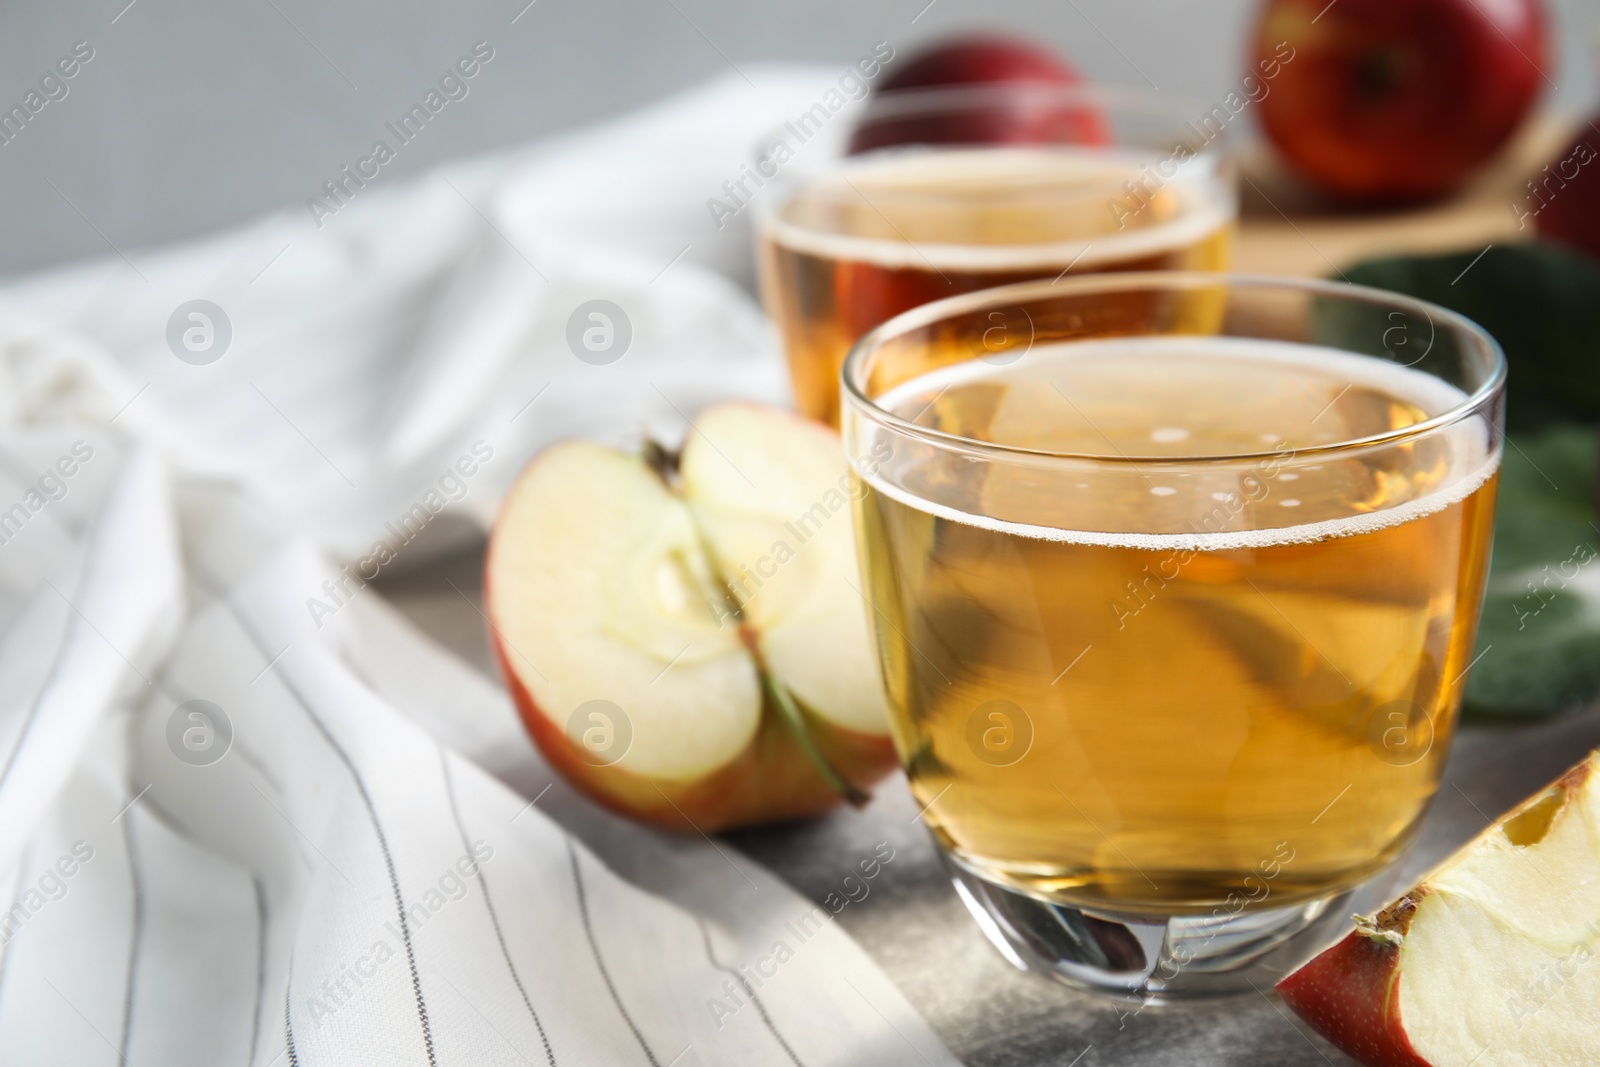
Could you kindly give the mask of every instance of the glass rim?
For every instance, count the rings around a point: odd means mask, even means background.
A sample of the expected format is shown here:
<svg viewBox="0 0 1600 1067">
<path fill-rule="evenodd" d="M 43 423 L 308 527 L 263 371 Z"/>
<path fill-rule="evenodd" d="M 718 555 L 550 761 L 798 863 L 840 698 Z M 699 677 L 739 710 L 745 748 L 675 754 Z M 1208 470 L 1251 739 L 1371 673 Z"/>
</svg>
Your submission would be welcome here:
<svg viewBox="0 0 1600 1067">
<path fill-rule="evenodd" d="M 1063 460 L 1109 465 L 1192 465 L 1258 461 L 1283 455 L 1283 449 L 1221 454 L 1160 456 L 1109 455 L 1041 449 L 986 441 L 916 424 L 885 409 L 866 395 L 855 379 L 869 356 L 893 338 L 957 315 L 1015 305 L 1029 299 L 1143 288 L 1168 289 L 1216 287 L 1290 290 L 1315 295 L 1350 298 L 1423 315 L 1436 330 L 1439 322 L 1464 334 L 1486 358 L 1489 365 L 1485 380 L 1449 409 L 1407 426 L 1376 434 L 1290 449 L 1294 457 L 1344 452 L 1404 442 L 1463 421 L 1493 401 L 1504 389 L 1507 365 L 1501 346 L 1487 330 L 1462 314 L 1421 299 L 1373 287 L 1325 279 L 1209 271 L 1146 271 L 1102 273 L 1015 283 L 945 298 L 912 308 L 874 327 L 855 342 L 840 367 L 841 402 L 885 428 L 942 449 L 1026 460 Z"/>
<path fill-rule="evenodd" d="M 1231 224 L 1238 212 L 1238 196 L 1230 175 L 1234 117 L 1205 126 L 1205 122 L 1220 106 L 1146 87 L 1102 84 L 985 83 L 874 91 L 857 102 L 845 138 L 875 124 L 943 114 L 959 117 L 962 111 L 1013 103 L 1095 107 L 1108 119 L 1131 115 L 1158 120 L 1162 128 L 1146 136 L 1113 136 L 1104 144 L 1049 141 L 913 141 L 851 153 L 842 149 L 794 172 L 775 171 L 767 179 L 773 190 L 752 200 L 752 223 L 757 232 L 784 246 L 797 247 L 826 243 L 832 255 L 876 261 L 888 249 L 965 263 L 980 257 L 986 269 L 1030 269 L 1041 264 L 1076 262 L 1099 242 L 1085 238 L 979 244 L 953 240 L 911 242 L 902 237 L 857 235 L 789 217 L 789 208 L 804 196 L 836 203 L 963 207 L 970 201 L 962 195 L 925 189 L 877 189 L 870 200 L 855 184 L 873 171 L 944 157 L 1070 150 L 1123 156 L 1129 167 L 1177 161 L 1172 175 L 1162 171 L 1160 184 L 1197 182 L 1191 207 L 1156 230 L 1137 231 L 1147 237 L 1215 217 L 1218 226 Z M 1071 204 L 1123 196 L 1106 185 L 1072 186 L 1031 194 L 1030 201 Z M 756 140 L 754 162 L 759 171 L 779 141 L 787 143 L 790 131 L 777 125 Z M 1197 191 L 1220 179 L 1227 185 L 1224 192 Z M 1092 258 L 1087 266 L 1113 254 L 1109 246 Z"/>
<path fill-rule="evenodd" d="M 1171 124 L 1153 143 L 1114 137 L 1104 145 L 1046 141 L 996 141 L 910 142 L 879 147 L 856 153 L 842 152 L 814 172 L 784 181 L 786 196 L 755 198 L 757 218 L 766 222 L 781 212 L 801 187 L 809 187 L 856 168 L 869 168 L 898 158 L 950 152 L 997 152 L 1071 148 L 1093 148 L 1113 151 L 1155 147 L 1173 154 L 1182 146 L 1196 159 L 1212 161 L 1228 158 L 1231 151 L 1230 121 L 1200 137 L 1183 126 L 1200 122 L 1221 105 L 1208 105 L 1197 98 L 1181 96 L 1148 87 L 1087 83 L 1063 84 L 1018 82 L 1010 83 L 980 83 L 874 91 L 852 103 L 852 133 L 874 123 L 946 113 L 954 115 L 988 105 L 1025 102 L 1093 104 L 1115 115 L 1139 114 Z M 775 142 L 787 141 L 788 124 L 770 126 L 756 137 L 753 159 L 767 160 Z M 1175 138 L 1169 146 L 1163 142 L 1169 132 Z"/>
</svg>

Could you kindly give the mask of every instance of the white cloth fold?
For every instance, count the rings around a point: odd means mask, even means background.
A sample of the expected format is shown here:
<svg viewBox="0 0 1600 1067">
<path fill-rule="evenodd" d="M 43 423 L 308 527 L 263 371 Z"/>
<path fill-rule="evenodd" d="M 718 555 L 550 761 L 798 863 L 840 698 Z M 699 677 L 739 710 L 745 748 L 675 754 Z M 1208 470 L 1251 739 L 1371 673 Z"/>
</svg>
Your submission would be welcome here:
<svg viewBox="0 0 1600 1067">
<path fill-rule="evenodd" d="M 753 67 L 754 86 L 729 78 L 600 129 L 361 194 L 320 230 L 296 212 L 183 248 L 78 266 L 0 286 L 0 908 L 0 1062 L 36 1065 L 601 1064 L 952 1064 L 931 1030 L 827 914 L 724 845 L 649 831 L 595 807 L 550 773 L 529 744 L 503 692 L 427 640 L 347 574 L 376 567 L 447 511 L 481 524 L 526 455 L 557 436 L 674 433 L 692 410 L 721 395 L 783 396 L 781 368 L 767 324 L 726 270 L 740 259 L 703 207 L 764 131 L 821 94 L 830 71 Z M 570 315 L 589 300 L 610 300 L 627 314 L 633 341 L 615 362 L 583 361 L 567 342 Z M 185 359 L 169 341 L 169 319 L 194 299 L 220 307 L 231 341 L 213 362 Z M 882 855 L 839 857 L 842 875 Z"/>
</svg>

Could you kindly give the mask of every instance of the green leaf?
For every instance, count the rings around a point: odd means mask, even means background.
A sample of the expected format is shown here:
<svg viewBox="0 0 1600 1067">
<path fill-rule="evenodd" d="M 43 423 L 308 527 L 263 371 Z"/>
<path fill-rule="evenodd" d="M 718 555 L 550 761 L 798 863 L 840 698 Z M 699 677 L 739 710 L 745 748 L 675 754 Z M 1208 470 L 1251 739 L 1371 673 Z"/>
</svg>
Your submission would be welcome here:
<svg viewBox="0 0 1600 1067">
<path fill-rule="evenodd" d="M 1596 432 L 1592 429 L 1561 425 L 1542 434 L 1510 437 L 1502 465 L 1491 571 L 1478 637 L 1477 660 L 1468 681 L 1466 708 L 1470 714 L 1496 717 L 1549 715 L 1574 708 L 1600 693 L 1600 534 L 1589 492 L 1595 478 Z"/>
<path fill-rule="evenodd" d="M 1600 260 L 1552 243 L 1533 242 L 1439 256 L 1386 258 L 1362 263 L 1343 273 L 1350 282 L 1413 295 L 1464 314 L 1492 333 L 1506 352 L 1509 367 L 1507 425 L 1513 431 L 1538 430 L 1558 421 L 1600 421 Z"/>
<path fill-rule="evenodd" d="M 1580 544 L 1593 543 L 1597 537 L 1593 490 L 1596 474 L 1596 433 L 1592 427 L 1558 425 L 1538 435 L 1509 435 L 1502 462 L 1492 564 L 1495 575 L 1508 574 L 1566 558 Z"/>
<path fill-rule="evenodd" d="M 1380 259 L 1360 264 L 1344 274 L 1352 282 L 1404 293 L 1453 309 L 1484 326 L 1503 345 L 1508 361 L 1507 441 L 1501 470 L 1491 571 L 1465 702 L 1466 714 L 1478 717 L 1532 717 L 1572 710 L 1600 694 L 1600 525 L 1595 513 L 1597 423 L 1600 419 L 1600 261 L 1559 246 L 1537 242 L 1441 256 Z M 1373 329 L 1380 324 L 1329 322 L 1329 330 Z"/>
</svg>

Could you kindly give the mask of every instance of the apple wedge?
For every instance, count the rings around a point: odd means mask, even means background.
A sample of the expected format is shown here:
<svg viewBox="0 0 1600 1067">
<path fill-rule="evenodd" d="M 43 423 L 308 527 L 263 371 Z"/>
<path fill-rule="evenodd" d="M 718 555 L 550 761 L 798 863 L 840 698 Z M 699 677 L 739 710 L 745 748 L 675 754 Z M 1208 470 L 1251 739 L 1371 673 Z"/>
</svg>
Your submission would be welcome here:
<svg viewBox="0 0 1600 1067">
<path fill-rule="evenodd" d="M 1357 918 L 1357 929 L 1277 985 L 1285 1002 L 1324 1036 L 1363 1063 L 1385 1067 L 1551 1067 L 1600 1064 L 1600 965 L 1594 959 L 1600 944 L 1600 753 L 1596 753 L 1486 830 L 1372 919 Z"/>
<path fill-rule="evenodd" d="M 551 763 L 580 788 L 614 809 L 662 826 L 706 832 L 821 813 L 844 799 L 861 802 L 864 789 L 895 765 L 880 677 L 861 596 L 850 514 L 851 483 L 838 435 L 822 425 L 765 405 L 730 403 L 707 409 L 697 418 L 679 455 L 651 446 L 637 456 L 589 442 L 561 442 L 536 455 L 510 490 L 491 536 L 484 578 L 493 644 L 526 727 Z"/>
</svg>

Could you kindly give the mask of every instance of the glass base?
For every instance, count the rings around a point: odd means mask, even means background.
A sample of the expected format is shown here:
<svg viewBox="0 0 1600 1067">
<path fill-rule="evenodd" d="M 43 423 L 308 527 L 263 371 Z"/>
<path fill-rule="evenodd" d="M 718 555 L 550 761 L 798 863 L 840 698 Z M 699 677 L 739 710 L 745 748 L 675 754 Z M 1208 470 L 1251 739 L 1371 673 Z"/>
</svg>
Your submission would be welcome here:
<svg viewBox="0 0 1600 1067">
<path fill-rule="evenodd" d="M 1221 916 L 1132 914 L 1050 902 L 989 880 L 941 849 L 958 894 L 991 943 L 1017 968 L 1045 974 L 1073 988 L 1149 1004 L 1270 991 L 1277 981 L 1337 938 L 1359 905 L 1383 899 L 1382 889 L 1391 879 L 1386 875 L 1365 886 L 1279 908 L 1243 911 Z"/>
</svg>

